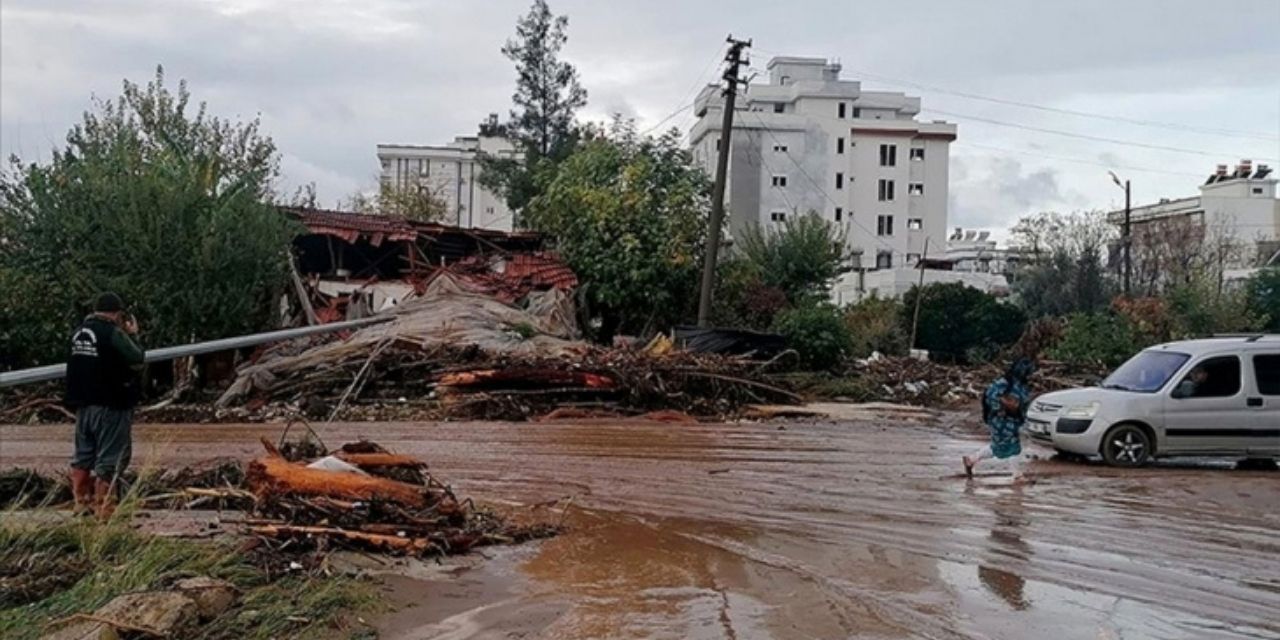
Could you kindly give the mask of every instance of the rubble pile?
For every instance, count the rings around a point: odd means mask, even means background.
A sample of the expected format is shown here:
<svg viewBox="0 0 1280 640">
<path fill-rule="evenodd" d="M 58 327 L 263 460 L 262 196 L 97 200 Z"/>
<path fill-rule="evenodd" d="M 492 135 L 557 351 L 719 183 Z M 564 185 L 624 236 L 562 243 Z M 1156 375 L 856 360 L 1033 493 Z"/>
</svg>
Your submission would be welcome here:
<svg viewBox="0 0 1280 640">
<path fill-rule="evenodd" d="M 607 409 L 626 414 L 677 408 L 697 415 L 724 415 L 748 403 L 798 401 L 799 397 L 765 381 L 759 363 L 748 359 L 659 349 L 597 347 L 578 340 L 571 301 L 561 289 L 530 293 L 520 307 L 470 289 L 468 284 L 442 273 L 432 281 L 423 295 L 391 309 L 392 321 L 363 328 L 348 337 L 301 349 L 295 344 L 283 344 L 244 368 L 216 404 L 224 410 L 242 406 L 252 411 L 289 405 L 316 419 L 379 417 L 523 419 L 567 407 Z M 409 415 L 388 415 L 400 406 Z M 375 407 L 373 417 L 363 407 Z"/>
<path fill-rule="evenodd" d="M 1003 374 L 1004 370 L 995 364 L 967 365 L 949 365 L 912 357 L 890 357 L 873 353 L 873 357 L 855 362 L 849 375 L 860 379 L 874 398 L 882 401 L 940 408 L 965 407 L 976 402 L 988 385 Z M 1058 362 L 1041 360 L 1039 369 L 1031 381 L 1034 394 L 1091 384 L 1102 372 L 1080 370 Z"/>
<path fill-rule="evenodd" d="M 392 453 L 369 441 L 348 444 L 310 463 L 289 460 L 279 449 L 264 439 L 267 455 L 248 463 L 244 488 L 254 497 L 253 518 L 243 521 L 247 532 L 267 544 L 271 555 L 288 548 L 324 551 L 337 546 L 419 557 L 462 553 L 478 546 L 517 542 L 554 535 L 558 528 L 550 524 L 514 525 L 468 500 L 460 500 L 448 486 L 433 478 L 421 460 Z"/>
</svg>

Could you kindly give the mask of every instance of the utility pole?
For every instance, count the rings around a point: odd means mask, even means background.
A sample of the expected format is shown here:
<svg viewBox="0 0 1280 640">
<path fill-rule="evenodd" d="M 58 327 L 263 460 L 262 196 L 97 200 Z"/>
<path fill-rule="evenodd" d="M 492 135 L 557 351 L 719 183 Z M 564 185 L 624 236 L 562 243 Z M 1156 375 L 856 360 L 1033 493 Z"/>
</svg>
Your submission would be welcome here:
<svg viewBox="0 0 1280 640">
<path fill-rule="evenodd" d="M 726 82 L 724 108 L 713 192 L 706 252 L 701 284 L 697 322 L 699 327 L 708 327 L 718 252 L 721 238 L 724 213 L 724 200 L 736 97 L 740 67 L 749 62 L 742 57 L 743 50 L 751 46 L 751 40 L 735 40 L 731 35 L 726 39 L 730 46 L 725 59 L 728 65 L 722 77 Z"/>
<path fill-rule="evenodd" d="M 1123 256 L 1124 262 L 1123 285 L 1123 291 L 1125 298 L 1130 298 L 1131 282 L 1131 247 L 1132 243 L 1131 230 L 1131 211 L 1130 188 L 1130 181 L 1126 179 L 1124 183 L 1125 201 L 1125 206 L 1123 230 Z"/>
<path fill-rule="evenodd" d="M 923 253 L 920 261 L 917 266 L 920 271 L 913 314 L 912 331 L 909 346 L 909 350 L 914 350 L 916 347 L 916 340 L 921 303 L 924 293 L 923 287 L 925 274 L 925 262 L 927 259 L 929 244 L 929 237 L 926 236 Z"/>
</svg>

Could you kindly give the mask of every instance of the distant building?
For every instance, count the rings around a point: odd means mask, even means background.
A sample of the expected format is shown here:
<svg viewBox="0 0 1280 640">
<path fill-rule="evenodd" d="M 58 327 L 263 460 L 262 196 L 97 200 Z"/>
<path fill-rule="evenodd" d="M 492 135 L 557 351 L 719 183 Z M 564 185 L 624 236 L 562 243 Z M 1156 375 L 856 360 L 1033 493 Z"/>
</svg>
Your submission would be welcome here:
<svg viewBox="0 0 1280 640">
<path fill-rule="evenodd" d="M 991 231 L 967 230 L 957 227 L 947 239 L 945 259 L 953 265 L 953 270 L 958 272 L 991 274 L 1009 276 L 1016 270 L 1023 260 L 1023 252 L 1015 248 L 1001 247 L 991 237 Z"/>
<path fill-rule="evenodd" d="M 791 216 L 812 211 L 845 227 L 850 248 L 860 255 L 855 268 L 838 283 L 833 294 L 837 302 L 851 302 L 872 291 L 891 297 L 906 290 L 898 283 L 912 274 L 929 238 L 934 252 L 942 252 L 947 228 L 949 145 L 956 137 L 956 126 L 947 122 L 917 122 L 921 99 L 900 93 L 863 91 L 859 82 L 839 79 L 841 65 L 821 58 L 775 57 L 768 63 L 769 83 L 747 85 L 735 112 L 726 195 L 730 234 L 737 237 L 748 225 L 775 225 Z M 694 108 L 698 120 L 689 134 L 695 158 L 712 174 L 722 136 L 723 95 L 717 86 L 708 86 L 697 97 Z"/>
<path fill-rule="evenodd" d="M 451 143 L 440 146 L 378 144 L 377 155 L 380 163 L 382 183 L 400 189 L 427 189 L 446 204 L 446 217 L 440 222 L 466 228 L 478 228 L 510 231 L 513 227 L 513 215 L 502 198 L 486 189 L 479 183 L 480 167 L 476 157 L 480 151 L 499 156 L 514 156 L 515 152 L 507 139 L 496 137 L 459 136 Z"/>
<path fill-rule="evenodd" d="M 1187 223 L 1200 234 L 1190 241 L 1199 241 L 1206 234 L 1224 234 L 1235 237 L 1242 249 L 1230 258 L 1227 268 L 1248 269 L 1267 263 L 1280 249 L 1280 202 L 1277 198 L 1277 180 L 1270 167 L 1258 165 L 1255 171 L 1251 161 L 1243 160 L 1229 173 L 1227 165 L 1218 165 L 1215 172 L 1199 188 L 1200 195 L 1175 199 L 1163 198 L 1153 204 L 1139 206 L 1131 208 L 1131 221 L 1136 265 L 1142 248 L 1167 242 L 1170 229 L 1177 223 Z M 1108 220 L 1118 226 L 1123 225 L 1124 211 L 1120 209 L 1108 212 Z M 1118 264 L 1120 250 L 1118 242 L 1111 252 L 1113 266 Z"/>
</svg>

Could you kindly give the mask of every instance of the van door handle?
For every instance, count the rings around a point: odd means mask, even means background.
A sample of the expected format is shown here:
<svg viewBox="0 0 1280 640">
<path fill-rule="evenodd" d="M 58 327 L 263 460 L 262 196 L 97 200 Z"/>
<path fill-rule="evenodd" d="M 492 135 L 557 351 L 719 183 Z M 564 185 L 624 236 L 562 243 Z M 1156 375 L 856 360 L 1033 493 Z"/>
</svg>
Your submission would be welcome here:
<svg viewBox="0 0 1280 640">
<path fill-rule="evenodd" d="M 1247 399 L 1247 406 L 1253 408 L 1262 407 L 1264 403 L 1263 402 L 1263 398 L 1259 397 L 1251 397 Z"/>
</svg>

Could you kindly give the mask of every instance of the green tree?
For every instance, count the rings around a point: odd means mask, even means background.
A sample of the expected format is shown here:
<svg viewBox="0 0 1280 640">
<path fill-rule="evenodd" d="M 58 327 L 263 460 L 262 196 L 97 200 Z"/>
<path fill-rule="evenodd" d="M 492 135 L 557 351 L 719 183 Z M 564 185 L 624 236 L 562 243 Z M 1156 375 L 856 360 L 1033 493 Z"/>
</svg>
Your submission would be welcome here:
<svg viewBox="0 0 1280 640">
<path fill-rule="evenodd" d="M 507 41 L 501 52 L 516 65 L 517 77 L 516 89 L 512 97 L 515 108 L 510 113 L 510 121 L 501 125 L 488 121 L 480 125 L 483 132 L 504 134 L 521 154 L 520 158 L 480 154 L 481 183 L 503 196 L 513 211 L 521 211 L 550 181 L 556 165 L 572 152 L 577 143 L 579 132 L 574 119 L 576 111 L 587 104 L 587 92 L 579 83 L 576 68 L 559 57 L 567 39 L 568 17 L 553 15 L 545 0 L 534 0 L 528 13 L 517 21 L 516 38 Z"/>
<path fill-rule="evenodd" d="M 904 296 L 900 320 L 905 334 L 910 335 L 917 296 L 921 296 L 917 341 L 915 347 L 929 350 L 933 359 L 965 362 L 979 355 L 994 355 L 995 351 L 1013 343 L 1020 337 L 1026 324 L 1026 315 L 1018 307 L 1001 302 L 992 295 L 960 283 L 936 283 L 918 287 L 914 287 Z"/>
<path fill-rule="evenodd" d="M 826 302 L 812 305 L 788 309 L 778 314 L 774 322 L 773 330 L 787 338 L 788 348 L 795 350 L 799 357 L 800 364 L 804 369 L 815 370 L 828 369 L 840 363 L 853 349 L 850 333 L 839 310 Z"/>
<path fill-rule="evenodd" d="M 1077 313 L 1070 316 L 1060 339 L 1047 353 L 1051 358 L 1079 366 L 1103 366 L 1109 368 L 1117 367 L 1147 345 L 1137 330 L 1123 315 L 1105 312 L 1093 313 Z"/>
<path fill-rule="evenodd" d="M 1260 270 L 1250 278 L 1246 286 L 1247 301 L 1251 313 L 1262 320 L 1265 330 L 1275 333 L 1280 333 L 1280 266 L 1272 266 Z"/>
<path fill-rule="evenodd" d="M 852 356 L 866 357 L 877 351 L 886 355 L 905 355 L 908 351 L 909 335 L 904 332 L 901 322 L 903 311 L 902 302 L 896 299 L 880 297 L 873 295 L 863 299 L 856 304 L 845 308 L 843 317 L 852 341 Z"/>
<path fill-rule="evenodd" d="M 844 230 L 812 211 L 807 214 L 784 221 L 780 227 L 763 228 L 759 225 L 749 226 L 738 241 L 737 249 L 745 260 L 754 265 L 764 285 L 782 290 L 792 305 L 804 305 L 826 299 L 835 280 L 849 269 L 851 254 L 846 242 Z"/>
<path fill-rule="evenodd" d="M 438 222 L 445 218 L 448 207 L 444 200 L 424 185 L 413 185 L 405 187 L 399 187 L 382 182 L 376 195 L 370 195 L 360 191 L 353 193 L 339 204 L 344 210 L 362 213 L 393 216 L 424 222 Z"/>
<path fill-rule="evenodd" d="M 185 82 L 173 93 L 165 86 L 162 69 L 146 87 L 125 81 L 122 95 L 114 101 L 99 101 L 67 135 L 65 148 L 55 151 L 49 164 L 24 164 L 16 157 L 0 182 L 0 294 L 0 351 L 9 355 L 11 366 L 63 360 L 66 333 L 79 319 L 96 293 L 110 289 L 122 295 L 142 324 L 146 343 L 156 346 L 223 337 L 272 327 L 287 268 L 287 251 L 295 227 L 274 209 L 271 182 L 277 172 L 277 158 L 272 140 L 260 134 L 258 122 L 232 123 L 207 115 L 203 104 L 192 112 Z"/>
<path fill-rule="evenodd" d="M 1115 231 L 1102 212 L 1075 212 L 1067 215 L 1050 212 L 1042 213 L 1020 219 L 1013 229 L 1014 244 L 1022 249 L 1026 262 L 1012 277 L 1012 290 L 1021 307 L 1033 318 L 1095 312 L 1105 309 L 1118 291 L 1114 276 L 1103 268 L 1109 241 L 1115 238 Z"/>
<path fill-rule="evenodd" d="M 704 173 L 696 166 L 675 132 L 658 138 L 638 137 L 630 123 L 617 121 L 608 132 L 595 132 L 563 164 L 544 192 L 530 202 L 527 209 L 529 226 L 554 237 L 557 249 L 582 280 L 586 314 L 599 322 L 598 339 L 609 341 L 617 330 L 636 332 L 666 326 L 685 317 L 694 303 L 709 211 L 709 183 Z"/>
</svg>

